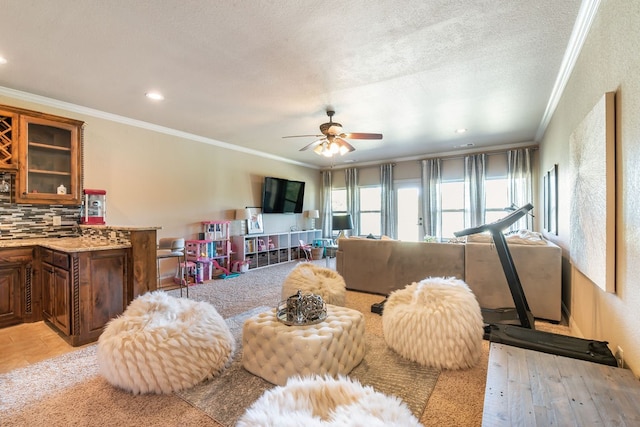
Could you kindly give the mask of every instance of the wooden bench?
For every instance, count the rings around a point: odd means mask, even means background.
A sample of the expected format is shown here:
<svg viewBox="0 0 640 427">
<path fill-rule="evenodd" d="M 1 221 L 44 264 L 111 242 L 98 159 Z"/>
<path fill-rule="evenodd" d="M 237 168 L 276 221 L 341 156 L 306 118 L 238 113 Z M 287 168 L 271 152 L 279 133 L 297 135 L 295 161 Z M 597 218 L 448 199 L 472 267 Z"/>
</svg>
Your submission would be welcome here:
<svg viewBox="0 0 640 427">
<path fill-rule="evenodd" d="M 482 426 L 486 427 L 507 426 L 640 426 L 640 383 L 629 370 L 539 352 L 491 342 L 484 403 Z"/>
</svg>

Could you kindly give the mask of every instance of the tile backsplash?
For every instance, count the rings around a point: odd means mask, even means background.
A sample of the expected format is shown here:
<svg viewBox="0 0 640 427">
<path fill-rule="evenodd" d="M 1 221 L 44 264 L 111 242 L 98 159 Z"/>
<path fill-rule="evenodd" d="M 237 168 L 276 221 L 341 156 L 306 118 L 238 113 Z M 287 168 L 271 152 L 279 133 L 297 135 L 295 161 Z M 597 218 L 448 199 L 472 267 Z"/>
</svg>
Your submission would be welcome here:
<svg viewBox="0 0 640 427">
<path fill-rule="evenodd" d="M 81 206 L 43 205 L 16 204 L 12 202 L 12 196 L 15 185 L 15 173 L 0 173 L 0 240 L 52 237 L 71 237 L 80 235 L 79 224 L 81 217 Z M 53 226 L 53 216 L 61 216 L 61 225 Z"/>
<path fill-rule="evenodd" d="M 81 216 L 81 206 L 43 205 L 19 205 L 13 204 L 0 200 L 0 240 L 51 237 L 68 237 L 80 235 L 79 224 Z M 53 216 L 61 216 L 61 226 L 53 226 Z"/>
</svg>

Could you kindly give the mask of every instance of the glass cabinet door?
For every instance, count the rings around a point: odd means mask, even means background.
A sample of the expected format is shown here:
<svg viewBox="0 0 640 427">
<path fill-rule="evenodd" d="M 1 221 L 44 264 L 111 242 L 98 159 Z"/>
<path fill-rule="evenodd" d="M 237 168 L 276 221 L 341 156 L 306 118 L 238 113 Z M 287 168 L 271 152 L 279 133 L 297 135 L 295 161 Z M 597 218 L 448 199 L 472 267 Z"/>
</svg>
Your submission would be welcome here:
<svg viewBox="0 0 640 427">
<path fill-rule="evenodd" d="M 20 130 L 21 146 L 17 201 L 23 203 L 80 204 L 80 166 L 81 135 L 82 123 L 74 120 L 21 116 L 21 125 Z"/>
</svg>

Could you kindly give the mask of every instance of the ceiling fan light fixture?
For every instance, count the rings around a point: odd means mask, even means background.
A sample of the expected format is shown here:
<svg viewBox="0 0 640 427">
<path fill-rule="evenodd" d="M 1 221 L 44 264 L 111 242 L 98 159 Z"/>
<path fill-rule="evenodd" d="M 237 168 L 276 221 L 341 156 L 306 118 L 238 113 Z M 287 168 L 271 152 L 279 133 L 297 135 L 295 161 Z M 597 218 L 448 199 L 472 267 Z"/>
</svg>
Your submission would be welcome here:
<svg viewBox="0 0 640 427">
<path fill-rule="evenodd" d="M 382 139 L 382 134 L 374 133 L 344 133 L 341 123 L 333 122 L 332 118 L 335 113 L 333 110 L 327 110 L 327 115 L 329 118 L 329 122 L 320 125 L 321 135 L 301 135 L 285 136 L 282 138 L 309 137 L 313 136 L 319 139 L 303 147 L 300 151 L 304 151 L 311 148 L 316 154 L 328 157 L 332 157 L 337 154 L 343 155 L 356 149 L 346 139 L 369 139 L 378 140 Z"/>
<path fill-rule="evenodd" d="M 343 133 L 341 125 L 337 124 L 334 124 L 327 129 L 327 133 L 330 135 L 339 135 Z"/>
<path fill-rule="evenodd" d="M 336 141 L 334 141 L 330 143 L 328 148 L 332 155 L 337 154 L 340 152 L 341 145 Z"/>
</svg>

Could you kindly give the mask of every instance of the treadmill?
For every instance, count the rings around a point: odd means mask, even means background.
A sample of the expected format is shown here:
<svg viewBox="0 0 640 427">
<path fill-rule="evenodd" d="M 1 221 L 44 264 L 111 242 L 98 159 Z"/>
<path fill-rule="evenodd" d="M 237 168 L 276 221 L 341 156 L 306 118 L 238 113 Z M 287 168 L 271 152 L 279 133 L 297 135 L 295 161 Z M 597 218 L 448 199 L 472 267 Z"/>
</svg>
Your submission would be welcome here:
<svg viewBox="0 0 640 427">
<path fill-rule="evenodd" d="M 527 349 L 613 366 L 617 366 L 617 361 L 608 347 L 608 342 L 577 338 L 558 334 L 535 330 L 534 318 L 529 307 L 508 246 L 503 231 L 534 208 L 530 203 L 515 210 L 505 217 L 497 221 L 479 226 L 466 229 L 453 233 L 457 237 L 461 237 L 484 232 L 490 232 L 516 308 L 482 309 L 484 324 L 484 338 L 490 341 Z"/>
</svg>

